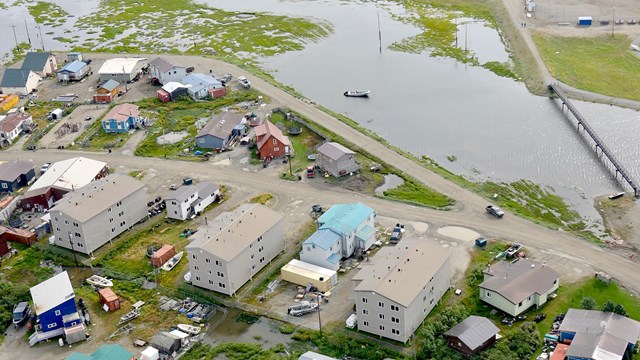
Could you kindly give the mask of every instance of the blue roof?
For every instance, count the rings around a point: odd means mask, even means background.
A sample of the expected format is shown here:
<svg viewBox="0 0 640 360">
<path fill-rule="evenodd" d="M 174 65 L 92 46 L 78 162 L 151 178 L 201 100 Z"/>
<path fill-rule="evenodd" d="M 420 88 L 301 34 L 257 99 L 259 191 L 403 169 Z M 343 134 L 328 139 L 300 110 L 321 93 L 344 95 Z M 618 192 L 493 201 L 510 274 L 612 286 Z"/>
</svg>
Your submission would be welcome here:
<svg viewBox="0 0 640 360">
<path fill-rule="evenodd" d="M 24 87 L 26 84 L 30 74 L 31 70 L 27 69 L 6 69 L 1 81 L 0 82 L 0 87 Z"/>
<path fill-rule="evenodd" d="M 334 253 L 328 257 L 327 260 L 329 262 L 333 264 L 335 264 L 339 262 L 340 258 L 340 256 L 335 253 Z"/>
<path fill-rule="evenodd" d="M 375 229 L 368 225 L 367 225 L 362 228 L 356 233 L 356 237 L 365 240 L 369 239 L 373 236 L 375 235 Z"/>
<path fill-rule="evenodd" d="M 88 66 L 85 62 L 76 60 L 72 62 L 67 64 L 58 71 L 59 72 L 70 72 L 74 73 L 77 72 L 87 66 Z"/>
<path fill-rule="evenodd" d="M 26 55 L 24 60 L 21 66 L 21 69 L 25 69 L 32 70 L 37 72 L 39 71 L 43 71 L 45 66 L 49 60 L 49 56 L 52 54 L 48 52 L 28 52 Z"/>
<path fill-rule="evenodd" d="M 314 245 L 319 247 L 327 251 L 332 245 L 336 243 L 341 239 L 340 235 L 328 229 L 320 229 L 315 232 L 308 238 L 303 242 L 303 245 Z"/>
<path fill-rule="evenodd" d="M 75 352 L 65 359 L 67 360 L 129 360 L 134 357 L 131 353 L 121 346 L 116 344 L 108 344 L 102 346 L 97 350 L 90 356 L 83 354 Z"/>
<path fill-rule="evenodd" d="M 99 87 L 104 89 L 108 91 L 112 91 L 113 90 L 121 84 L 117 81 L 112 79 L 110 79 L 101 85 Z"/>
<path fill-rule="evenodd" d="M 361 203 L 354 203 L 350 204 L 337 204 L 333 206 L 328 210 L 318 219 L 318 223 L 321 224 L 320 229 L 330 229 L 342 235 L 347 235 L 352 233 L 370 217 L 374 213 L 373 209 Z"/>
<path fill-rule="evenodd" d="M 182 81 L 183 84 L 187 84 L 195 86 L 200 85 L 205 85 L 203 86 L 212 85 L 222 87 L 222 83 L 214 78 L 212 76 L 200 73 L 192 73 L 183 78 Z"/>
</svg>

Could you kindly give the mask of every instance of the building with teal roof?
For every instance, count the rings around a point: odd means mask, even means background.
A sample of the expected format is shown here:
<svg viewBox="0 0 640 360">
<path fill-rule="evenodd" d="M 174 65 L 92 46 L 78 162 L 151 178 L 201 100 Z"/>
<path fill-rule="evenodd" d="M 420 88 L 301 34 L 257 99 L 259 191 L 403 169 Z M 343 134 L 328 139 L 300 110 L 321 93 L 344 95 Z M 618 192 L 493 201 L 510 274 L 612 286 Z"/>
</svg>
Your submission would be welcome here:
<svg viewBox="0 0 640 360">
<path fill-rule="evenodd" d="M 64 360 L 135 360 L 135 356 L 121 346 L 116 344 L 109 344 L 102 346 L 90 355 L 74 352 Z"/>
<path fill-rule="evenodd" d="M 365 251 L 371 247 L 375 241 L 375 233 L 374 222 L 376 214 L 373 209 L 361 203 L 353 203 L 349 204 L 336 204 L 324 213 L 317 221 L 318 230 L 303 242 L 299 260 L 333 270 L 338 270 L 340 266 L 340 260 L 352 256 L 356 250 Z"/>
</svg>

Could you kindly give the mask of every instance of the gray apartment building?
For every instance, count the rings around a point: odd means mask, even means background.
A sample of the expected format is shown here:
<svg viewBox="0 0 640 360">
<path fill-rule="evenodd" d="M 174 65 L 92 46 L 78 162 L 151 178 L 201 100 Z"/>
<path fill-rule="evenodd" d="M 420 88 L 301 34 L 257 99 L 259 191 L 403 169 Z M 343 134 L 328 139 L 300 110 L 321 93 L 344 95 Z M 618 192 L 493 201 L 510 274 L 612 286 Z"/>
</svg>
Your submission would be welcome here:
<svg viewBox="0 0 640 360">
<path fill-rule="evenodd" d="M 146 191 L 143 183 L 127 175 L 121 174 L 112 174 L 102 179 L 94 181 L 83 187 L 68 193 L 50 209 L 51 223 L 56 245 L 71 249 L 82 253 L 89 254 L 145 218 L 148 214 L 146 203 Z"/>
<path fill-rule="evenodd" d="M 248 281 L 273 259 L 284 250 L 283 225 L 283 217 L 269 208 L 260 204 L 245 204 L 230 212 L 225 212 L 221 214 L 207 224 L 199 228 L 197 232 L 189 238 L 191 242 L 186 248 L 191 274 L 191 280 L 193 285 L 232 296 Z"/>
<path fill-rule="evenodd" d="M 449 288 L 451 275 L 449 251 L 434 241 L 406 239 L 399 245 L 383 247 L 370 261 L 361 263 L 353 279 L 355 286 L 356 309 L 358 318 L 358 329 L 379 336 L 406 343 L 415 331 Z"/>
</svg>

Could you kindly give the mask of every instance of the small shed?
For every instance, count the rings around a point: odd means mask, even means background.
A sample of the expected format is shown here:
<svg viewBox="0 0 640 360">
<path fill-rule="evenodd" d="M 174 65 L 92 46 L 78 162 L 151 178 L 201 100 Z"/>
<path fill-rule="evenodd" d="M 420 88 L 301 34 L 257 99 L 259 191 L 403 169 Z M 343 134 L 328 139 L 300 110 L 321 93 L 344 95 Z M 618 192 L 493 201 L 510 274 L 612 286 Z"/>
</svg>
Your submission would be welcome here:
<svg viewBox="0 0 640 360">
<path fill-rule="evenodd" d="M 159 267 L 165 264 L 171 258 L 177 254 L 174 247 L 170 245 L 165 245 L 155 252 L 151 257 L 151 262 L 155 267 Z"/>
<path fill-rule="evenodd" d="M 160 357 L 158 349 L 150 346 L 145 349 L 145 350 L 141 352 L 141 355 L 140 360 L 158 360 Z"/>
<path fill-rule="evenodd" d="M 222 88 L 209 89 L 209 96 L 213 98 L 218 98 L 226 95 L 226 88 L 222 87 Z"/>
<path fill-rule="evenodd" d="M 98 291 L 100 300 L 100 303 L 106 305 L 106 310 L 110 312 L 120 309 L 120 298 L 109 288 L 103 288 Z"/>
<path fill-rule="evenodd" d="M 171 101 L 171 95 L 166 91 L 162 89 L 160 89 L 156 91 L 156 95 L 159 100 L 165 103 Z"/>
<path fill-rule="evenodd" d="M 177 337 L 166 332 L 160 332 L 152 337 L 151 341 L 151 345 L 158 350 L 160 354 L 170 355 L 179 350 L 181 346 L 181 340 Z"/>
<path fill-rule="evenodd" d="M 444 334 L 450 346 L 467 357 L 472 357 L 493 344 L 496 341 L 499 330 L 488 318 L 477 316 L 470 316 L 446 332 Z"/>
<path fill-rule="evenodd" d="M 578 18 L 578 26 L 591 26 L 592 24 L 592 17 L 590 16 L 582 16 Z"/>
<path fill-rule="evenodd" d="M 63 110 L 59 108 L 52 110 L 50 114 L 51 116 L 51 120 L 58 120 L 62 118 L 63 116 Z"/>
<path fill-rule="evenodd" d="M 72 63 L 70 62 L 77 61 L 83 61 L 83 58 L 82 53 L 78 52 L 69 52 L 71 53 L 67 53 L 67 62 Z"/>
<path fill-rule="evenodd" d="M 291 283 L 303 286 L 311 284 L 317 288 L 322 292 L 327 292 L 336 285 L 338 281 L 337 272 L 333 270 L 328 269 L 308 263 L 293 258 L 290 262 L 281 268 L 281 273 L 282 279 Z"/>
</svg>

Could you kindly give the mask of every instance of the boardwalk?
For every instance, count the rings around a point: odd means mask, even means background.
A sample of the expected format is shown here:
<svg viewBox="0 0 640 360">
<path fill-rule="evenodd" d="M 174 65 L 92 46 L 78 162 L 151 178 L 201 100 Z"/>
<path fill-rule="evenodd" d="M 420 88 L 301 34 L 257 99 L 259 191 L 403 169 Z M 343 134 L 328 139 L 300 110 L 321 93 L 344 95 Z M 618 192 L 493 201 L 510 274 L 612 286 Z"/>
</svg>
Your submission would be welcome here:
<svg viewBox="0 0 640 360">
<path fill-rule="evenodd" d="M 564 92 L 557 83 L 552 83 L 549 87 L 550 90 L 556 94 L 560 99 L 562 101 L 563 107 L 566 106 L 576 119 L 578 123 L 577 131 L 579 131 L 581 126 L 593 141 L 595 144 L 595 151 L 597 155 L 600 148 L 600 153 L 612 164 L 615 170 L 615 176 L 618 180 L 618 173 L 624 179 L 633 190 L 636 197 L 640 197 L 640 192 L 636 184 L 633 180 L 630 174 L 617 159 L 602 140 L 568 99 Z M 603 157 L 600 158 L 605 161 Z"/>
</svg>

